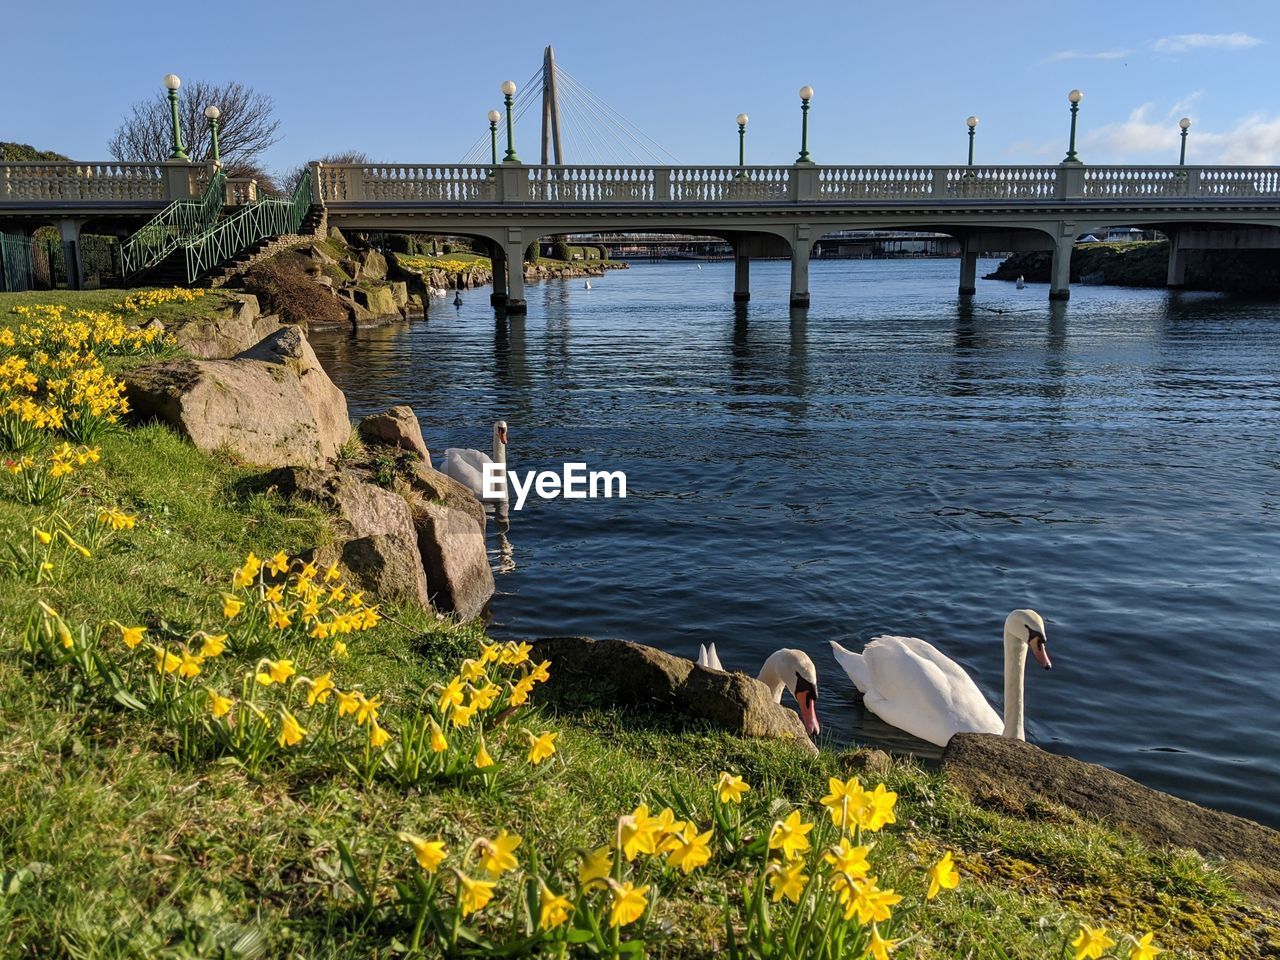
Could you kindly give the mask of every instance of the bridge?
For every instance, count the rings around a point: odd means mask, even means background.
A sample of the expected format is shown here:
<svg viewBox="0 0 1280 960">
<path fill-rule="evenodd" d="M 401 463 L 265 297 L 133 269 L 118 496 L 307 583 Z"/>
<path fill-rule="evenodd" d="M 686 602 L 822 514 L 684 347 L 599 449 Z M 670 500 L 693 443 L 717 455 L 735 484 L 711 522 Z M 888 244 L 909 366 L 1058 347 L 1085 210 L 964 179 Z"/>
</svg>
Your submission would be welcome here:
<svg viewBox="0 0 1280 960">
<path fill-rule="evenodd" d="M 961 245 L 959 294 L 974 295 L 979 251 L 1052 251 L 1050 299 L 1068 299 L 1071 250 L 1077 237 L 1116 225 L 1158 230 L 1170 237 L 1169 286 L 1182 285 L 1186 251 L 1193 249 L 1280 248 L 1280 167 L 1224 166 L 1095 166 L 1072 161 L 1054 165 L 943 165 L 833 166 L 805 163 L 771 166 L 444 164 L 309 165 L 288 199 L 252 198 L 244 186 L 228 185 L 212 165 L 173 161 L 157 164 L 87 163 L 0 163 L 0 228 L 28 232 L 38 225 L 55 223 L 72 251 L 84 229 L 127 230 L 150 218 L 150 233 L 136 232 L 130 240 L 135 276 L 184 251 L 190 281 L 267 236 L 295 232 L 308 222 L 354 231 L 425 232 L 473 237 L 494 259 L 494 305 L 512 314 L 525 311 L 523 260 L 527 248 L 542 237 L 589 233 L 696 234 L 721 238 L 734 249 L 736 301 L 748 300 L 751 258 L 787 256 L 791 263 L 790 303 L 801 308 L 810 303 L 809 262 L 813 248 L 825 235 L 852 230 L 918 231 L 951 235 Z"/>
</svg>

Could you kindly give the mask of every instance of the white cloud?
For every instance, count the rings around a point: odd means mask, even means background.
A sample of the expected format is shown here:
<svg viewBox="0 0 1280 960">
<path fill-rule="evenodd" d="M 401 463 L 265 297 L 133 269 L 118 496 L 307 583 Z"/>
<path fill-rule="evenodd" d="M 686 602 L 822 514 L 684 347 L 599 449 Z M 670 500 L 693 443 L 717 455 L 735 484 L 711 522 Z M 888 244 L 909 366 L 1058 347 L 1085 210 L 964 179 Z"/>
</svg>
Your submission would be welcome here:
<svg viewBox="0 0 1280 960">
<path fill-rule="evenodd" d="M 1163 36 L 1152 43 L 1152 48 L 1159 53 L 1178 54 L 1200 49 L 1240 49 L 1261 45 L 1262 40 L 1243 32 L 1235 32 L 1223 34 L 1186 34 Z"/>
<path fill-rule="evenodd" d="M 1106 61 L 1122 59 L 1130 54 L 1131 50 L 1119 49 L 1099 51 L 1084 51 L 1072 50 L 1056 52 L 1045 59 L 1042 64 L 1071 60 L 1099 60 Z"/>
<path fill-rule="evenodd" d="M 1199 96 L 1198 92 L 1177 102 L 1167 111 L 1160 113 L 1152 102 L 1133 109 L 1124 121 L 1107 125 L 1087 132 L 1081 139 L 1081 153 L 1086 162 L 1101 163 L 1149 162 L 1174 164 L 1178 156 L 1180 135 L 1177 120 L 1188 104 Z M 1193 122 L 1188 141 L 1188 161 L 1192 163 L 1262 165 L 1280 165 L 1280 117 L 1259 113 L 1248 116 L 1225 129 L 1199 129 Z"/>
</svg>

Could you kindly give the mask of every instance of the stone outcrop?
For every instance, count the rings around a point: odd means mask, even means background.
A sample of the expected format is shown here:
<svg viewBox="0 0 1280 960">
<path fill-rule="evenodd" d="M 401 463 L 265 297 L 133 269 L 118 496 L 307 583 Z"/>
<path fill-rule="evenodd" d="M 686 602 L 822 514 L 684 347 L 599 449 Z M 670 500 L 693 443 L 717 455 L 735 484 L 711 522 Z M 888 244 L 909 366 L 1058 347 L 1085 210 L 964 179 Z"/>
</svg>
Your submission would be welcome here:
<svg viewBox="0 0 1280 960">
<path fill-rule="evenodd" d="M 336 558 L 360 587 L 385 600 L 409 602 L 424 606 L 428 605 L 428 585 L 418 548 L 418 537 L 408 504 L 403 497 L 367 481 L 353 473 L 287 466 L 272 473 L 266 480 L 285 496 L 317 504 L 332 514 L 340 541 L 336 549 Z"/>
<path fill-rule="evenodd" d="M 226 359 L 245 351 L 279 329 L 282 324 L 275 314 L 262 314 L 256 297 L 250 294 L 227 294 L 228 304 L 211 317 L 176 321 L 167 327 L 167 332 L 174 337 L 179 348 L 192 356 L 203 359 Z"/>
<path fill-rule="evenodd" d="M 817 753 L 796 712 L 774 702 L 766 685 L 744 674 L 709 670 L 686 660 L 640 644 L 616 640 L 597 641 L 580 637 L 559 637 L 536 640 L 534 658 L 551 660 L 551 680 L 539 694 L 568 704 L 611 704 L 657 710 L 668 710 L 742 735 L 790 740 L 806 752 Z"/>
<path fill-rule="evenodd" d="M 384 256 L 375 249 L 369 248 L 357 252 L 360 265 L 360 277 L 365 280 L 378 281 L 385 280 L 387 276 L 388 265 Z"/>
<path fill-rule="evenodd" d="M 413 494 L 410 498 L 413 521 L 417 534 L 419 550 L 426 573 L 431 600 L 439 610 L 453 613 L 463 620 L 480 615 L 495 591 L 496 587 L 488 557 L 485 535 L 486 516 L 483 507 L 467 488 L 421 461 L 410 465 L 407 481 Z"/>
<path fill-rule="evenodd" d="M 358 427 L 359 436 L 367 442 L 395 447 L 415 453 L 426 463 L 430 464 L 430 455 L 422 434 L 419 422 L 411 407 L 407 405 L 395 405 L 380 413 L 369 415 L 362 419 Z"/>
<path fill-rule="evenodd" d="M 299 328 L 287 325 L 229 360 L 173 360 L 142 367 L 125 375 L 126 395 L 136 417 L 157 419 L 173 427 L 199 448 L 208 452 L 226 451 L 245 463 L 261 466 L 316 465 L 332 460 L 351 433 L 345 397 L 328 377 Z"/>
<path fill-rule="evenodd" d="M 1225 861 L 1241 886 L 1280 904 L 1280 833 L 1250 821 L 1154 790 L 1101 766 L 1050 753 L 1025 742 L 988 734 L 961 734 L 952 738 L 942 756 L 942 767 L 949 783 L 978 802 L 1022 814 L 1045 804 L 1059 805 L 1082 815 L 1098 818 L 1158 846 L 1176 844 Z"/>
</svg>

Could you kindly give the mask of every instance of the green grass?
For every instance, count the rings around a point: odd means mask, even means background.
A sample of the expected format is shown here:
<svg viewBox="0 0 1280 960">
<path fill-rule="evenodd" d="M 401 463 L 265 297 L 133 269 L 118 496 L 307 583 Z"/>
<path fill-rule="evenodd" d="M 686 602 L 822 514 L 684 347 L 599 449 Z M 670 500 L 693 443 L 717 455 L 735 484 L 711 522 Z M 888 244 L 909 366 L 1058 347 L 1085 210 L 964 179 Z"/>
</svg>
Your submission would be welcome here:
<svg viewBox="0 0 1280 960">
<path fill-rule="evenodd" d="M 264 941 L 260 956 L 275 958 L 390 958 L 398 931 L 363 921 L 339 870 L 337 844 L 343 840 L 369 871 L 398 829 L 446 837 L 454 848 L 503 825 L 544 851 L 601 842 L 612 833 L 616 817 L 640 801 L 705 787 L 723 768 L 739 772 L 767 799 L 787 798 L 815 815 L 828 776 L 856 770 L 861 756 L 825 751 L 815 758 L 778 743 L 745 740 L 664 717 L 599 709 L 547 714 L 546 725 L 562 733 L 556 758 L 497 792 L 453 785 L 409 793 L 378 780 L 370 787 L 296 766 L 251 776 L 232 763 L 179 763 L 166 736 L 148 716 L 76 702 L 30 666 L 16 642 L 37 595 L 74 620 L 194 623 L 246 552 L 296 551 L 332 540 L 327 518 L 262 491 L 255 472 L 197 452 L 163 427 L 150 426 L 111 434 L 102 445 L 102 463 L 80 474 L 68 510 L 115 504 L 139 515 L 139 524 L 90 560 L 76 560 L 59 583 L 38 588 L 0 574 L 0 926 L 0 957 L 150 958 L 231 956 L 221 948 L 251 930 Z M 1225 877 L 1194 855 L 1155 851 L 1051 807 L 1028 819 L 976 807 L 950 790 L 937 774 L 895 761 L 882 776 L 900 795 L 897 826 L 884 831 L 874 854 L 882 879 L 916 895 L 924 868 L 944 849 L 954 849 L 964 877 L 959 888 L 930 905 L 917 937 L 897 953 L 921 958 L 1058 957 L 1061 937 L 1078 918 L 1137 933 L 1152 929 L 1170 957 L 1255 957 L 1277 948 L 1276 918 L 1241 900 Z M 355 636 L 340 680 L 400 701 L 451 671 L 482 635 L 478 625 L 453 626 L 422 610 L 396 609 L 379 629 Z M 718 900 L 733 872 L 715 865 L 663 895 L 672 931 L 654 950 L 662 956 L 705 957 L 723 946 Z M 22 538 L 41 512 L 0 495 L 0 539 Z M 0 318 L 18 300 L 0 296 Z M 394 848 L 386 870 L 402 860 Z"/>
<path fill-rule="evenodd" d="M 16 326 L 25 321 L 11 311 L 14 306 L 63 305 L 69 309 L 78 309 L 115 312 L 117 306 L 130 294 L 157 288 L 135 288 L 129 290 L 107 289 L 88 291 L 75 291 L 63 290 L 0 294 L 0 328 Z M 166 303 L 147 309 L 145 319 L 154 318 L 166 323 L 180 319 L 211 317 L 230 304 L 230 296 L 214 290 L 206 290 L 204 295 L 189 303 Z"/>
</svg>

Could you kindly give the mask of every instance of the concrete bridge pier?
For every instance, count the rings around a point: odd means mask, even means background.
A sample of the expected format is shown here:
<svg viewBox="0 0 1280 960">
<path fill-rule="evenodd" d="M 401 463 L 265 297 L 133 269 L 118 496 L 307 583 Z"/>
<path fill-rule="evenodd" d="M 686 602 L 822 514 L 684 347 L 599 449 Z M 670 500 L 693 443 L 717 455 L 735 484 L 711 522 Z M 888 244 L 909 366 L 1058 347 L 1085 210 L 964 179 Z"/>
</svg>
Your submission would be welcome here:
<svg viewBox="0 0 1280 960">
<path fill-rule="evenodd" d="M 806 308 L 810 305 L 809 282 L 809 265 L 811 246 L 809 237 L 810 229 L 808 224 L 798 224 L 794 229 L 791 254 L 791 273 L 790 306 Z"/>
<path fill-rule="evenodd" d="M 735 285 L 733 299 L 735 303 L 744 303 L 750 300 L 750 287 L 749 283 L 750 261 L 749 254 L 745 250 L 735 249 Z"/>
<path fill-rule="evenodd" d="M 1063 224 L 1054 240 L 1051 265 L 1049 299 L 1065 301 L 1070 299 L 1070 271 L 1071 257 L 1075 241 L 1074 224 Z"/>
<path fill-rule="evenodd" d="M 964 238 L 961 242 L 961 274 L 958 292 L 960 296 L 972 296 L 976 294 L 976 278 L 978 255 L 978 251 L 975 241 L 970 238 Z"/>
<path fill-rule="evenodd" d="M 1185 285 L 1186 259 L 1186 251 L 1181 244 L 1179 232 L 1168 232 L 1169 246 L 1168 268 L 1166 286 L 1171 289 L 1182 289 Z"/>
<path fill-rule="evenodd" d="M 83 288 L 84 274 L 80 243 L 80 232 L 83 221 L 76 219 L 63 219 L 58 221 L 58 227 L 63 248 L 67 275 L 67 282 L 70 289 L 79 290 Z"/>
<path fill-rule="evenodd" d="M 493 279 L 493 290 L 490 297 L 491 306 L 498 309 L 505 308 L 508 296 L 507 291 L 507 263 L 505 252 L 500 244 L 491 245 L 490 251 Z"/>
<path fill-rule="evenodd" d="M 525 298 L 523 266 L 524 262 L 525 243 L 521 229 L 512 228 L 507 230 L 507 236 L 504 248 L 506 283 L 506 299 L 504 305 L 505 312 L 509 314 L 527 314 L 527 303 Z"/>
</svg>

